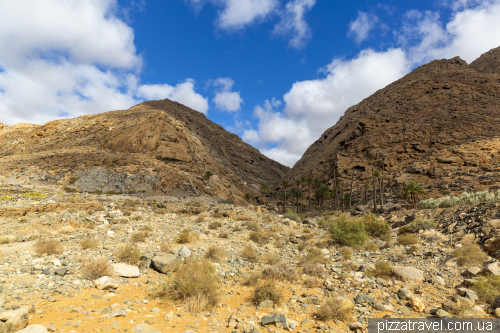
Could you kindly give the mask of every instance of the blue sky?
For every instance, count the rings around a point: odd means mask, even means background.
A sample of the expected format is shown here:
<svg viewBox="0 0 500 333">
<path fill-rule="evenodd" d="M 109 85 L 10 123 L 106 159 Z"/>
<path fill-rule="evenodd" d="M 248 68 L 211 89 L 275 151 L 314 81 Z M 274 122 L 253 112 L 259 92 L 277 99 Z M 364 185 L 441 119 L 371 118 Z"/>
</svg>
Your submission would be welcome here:
<svg viewBox="0 0 500 333">
<path fill-rule="evenodd" d="M 347 1 L 320 0 L 60 0 L 0 0 L 0 121 L 10 125 L 20 122 L 44 123 L 56 119 L 127 108 L 146 100 L 170 98 L 206 114 L 208 118 L 235 133 L 270 157 L 291 167 L 306 149 L 350 107 L 422 64 L 432 60 L 459 56 L 470 62 L 491 48 L 500 46 L 500 0 Z"/>
</svg>

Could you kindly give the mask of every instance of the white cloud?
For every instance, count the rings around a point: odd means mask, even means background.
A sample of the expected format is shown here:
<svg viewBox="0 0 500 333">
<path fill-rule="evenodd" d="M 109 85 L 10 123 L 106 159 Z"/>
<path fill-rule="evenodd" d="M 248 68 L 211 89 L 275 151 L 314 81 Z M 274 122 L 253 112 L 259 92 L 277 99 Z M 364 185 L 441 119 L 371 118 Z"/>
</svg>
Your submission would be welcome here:
<svg viewBox="0 0 500 333">
<path fill-rule="evenodd" d="M 312 9 L 316 2 L 316 0 L 292 0 L 286 4 L 285 9 L 282 13 L 280 22 L 275 25 L 274 33 L 280 35 L 291 35 L 294 37 L 289 41 L 289 46 L 298 49 L 302 48 L 311 37 L 312 34 L 308 25 L 304 18 L 306 12 Z"/>
<path fill-rule="evenodd" d="M 116 0 L 82 0 L 78 1 L 50 0 L 41 1 L 33 0 L 2 0 L 0 4 L 0 121 L 10 125 L 22 121 L 40 123 L 64 117 L 74 117 L 85 114 L 128 108 L 135 104 L 142 102 L 144 98 L 159 97 L 169 97 L 203 112 L 208 109 L 207 100 L 195 92 L 193 81 L 189 80 L 174 87 L 166 85 L 137 85 L 143 59 L 136 53 L 133 30 L 115 15 L 118 8 Z"/>
<path fill-rule="evenodd" d="M 243 104 L 243 100 L 240 95 L 240 92 L 232 92 L 231 89 L 234 84 L 234 80 L 230 78 L 218 78 L 212 83 L 221 90 L 217 92 L 213 101 L 216 105 L 216 108 L 221 111 L 234 112 L 241 110 L 241 104 Z"/>
<path fill-rule="evenodd" d="M 357 17 L 354 21 L 350 22 L 348 36 L 352 37 L 358 44 L 362 42 L 368 38 L 370 33 L 377 23 L 379 18 L 375 15 L 364 12 L 359 12 Z"/>
<path fill-rule="evenodd" d="M 187 79 L 185 82 L 178 84 L 174 87 L 167 84 L 160 84 L 142 85 L 137 90 L 137 96 L 142 97 L 148 100 L 154 100 L 167 98 L 176 101 L 202 113 L 206 114 L 209 108 L 208 103 L 208 99 L 195 92 L 194 87 L 195 81 L 191 79 Z"/>
<path fill-rule="evenodd" d="M 235 30 L 240 29 L 258 20 L 264 19 L 274 11 L 279 4 L 279 0 L 185 0 L 193 6 L 198 11 L 204 4 L 208 2 L 222 8 L 217 19 L 217 24 L 219 28 L 229 30 Z"/>
</svg>

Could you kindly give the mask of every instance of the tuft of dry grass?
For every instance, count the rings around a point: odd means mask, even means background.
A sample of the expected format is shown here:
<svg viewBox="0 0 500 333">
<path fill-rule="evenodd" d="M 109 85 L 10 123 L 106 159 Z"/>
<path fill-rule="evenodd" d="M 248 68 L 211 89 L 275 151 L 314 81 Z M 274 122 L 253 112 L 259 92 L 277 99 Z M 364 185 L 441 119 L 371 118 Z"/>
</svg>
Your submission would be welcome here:
<svg viewBox="0 0 500 333">
<path fill-rule="evenodd" d="M 389 262 L 382 260 L 380 261 L 379 261 L 375 264 L 375 268 L 373 270 L 369 270 L 365 273 L 370 276 L 387 279 L 391 278 L 393 275 L 393 271 L 391 266 Z"/>
<path fill-rule="evenodd" d="M 366 250 L 371 252 L 373 251 L 377 251 L 379 248 L 376 244 L 369 242 L 366 246 L 365 248 Z"/>
<path fill-rule="evenodd" d="M 318 319 L 323 321 L 336 320 L 346 321 L 350 319 L 352 312 L 352 307 L 346 302 L 339 301 L 338 299 L 329 299 L 322 303 L 315 314 Z"/>
<path fill-rule="evenodd" d="M 316 248 L 309 248 L 308 252 L 304 258 L 303 259 L 302 264 L 309 263 L 317 263 L 324 264 L 328 261 L 325 257 L 325 256 L 320 249 Z"/>
<path fill-rule="evenodd" d="M 265 253 L 261 258 L 261 262 L 271 265 L 274 265 L 279 263 L 280 261 L 281 263 L 281 259 L 279 255 L 274 253 Z"/>
<path fill-rule="evenodd" d="M 266 267 L 262 272 L 262 276 L 266 279 L 279 280 L 293 281 L 298 279 L 298 275 L 294 268 L 290 267 L 288 263 L 281 262 L 281 263 L 274 265 Z"/>
<path fill-rule="evenodd" d="M 242 285 L 249 286 L 253 286 L 257 285 L 262 276 L 261 274 L 254 272 L 252 272 L 242 280 Z"/>
<path fill-rule="evenodd" d="M 454 258 L 455 257 L 458 264 L 463 267 L 481 266 L 488 256 L 476 243 L 472 243 L 470 244 L 466 244 L 460 247 L 455 249 L 452 254 Z"/>
<path fill-rule="evenodd" d="M 322 280 L 316 277 L 310 277 L 305 280 L 304 280 L 303 284 L 308 288 L 319 288 L 322 284 Z"/>
<path fill-rule="evenodd" d="M 220 232 L 218 236 L 219 238 L 228 239 L 229 237 L 229 233 L 224 231 L 225 232 Z"/>
<path fill-rule="evenodd" d="M 260 231 L 260 229 L 257 223 L 255 222 L 250 222 L 252 223 L 247 223 L 246 225 L 246 229 L 252 231 L 256 231 L 254 232 Z"/>
<path fill-rule="evenodd" d="M 211 221 L 213 222 L 209 223 L 208 228 L 214 230 L 219 228 L 222 227 L 222 223 L 219 221 Z"/>
<path fill-rule="evenodd" d="M 148 235 L 148 233 L 144 231 L 140 231 L 140 232 L 133 233 L 130 238 L 130 239 L 132 243 L 144 242 Z"/>
<path fill-rule="evenodd" d="M 80 244 L 80 247 L 85 250 L 86 249 L 91 249 L 95 248 L 99 245 L 99 241 L 95 239 L 91 238 L 87 238 L 83 240 L 82 240 Z"/>
<path fill-rule="evenodd" d="M 307 262 L 302 265 L 303 272 L 308 275 L 317 277 L 324 273 L 325 273 L 325 269 L 322 265 L 315 263 Z"/>
<path fill-rule="evenodd" d="M 262 232 L 255 231 L 250 233 L 249 239 L 259 245 L 264 245 L 269 243 L 269 236 Z"/>
<path fill-rule="evenodd" d="M 160 250 L 161 252 L 170 253 L 172 250 L 172 244 L 169 242 L 165 240 L 163 240 L 160 244 Z"/>
<path fill-rule="evenodd" d="M 246 245 L 240 253 L 240 256 L 250 262 L 256 262 L 258 258 L 258 254 L 254 247 L 250 245 Z"/>
<path fill-rule="evenodd" d="M 474 283 L 472 288 L 478 295 L 480 301 L 490 305 L 494 300 L 500 296 L 500 276 L 489 274 L 485 276 L 481 276 L 477 277 L 477 282 Z"/>
<path fill-rule="evenodd" d="M 75 228 L 71 226 L 65 226 L 61 228 L 60 227 L 59 232 L 63 234 L 67 234 L 71 233 L 75 231 Z"/>
<path fill-rule="evenodd" d="M 89 260 L 88 259 L 87 263 L 82 266 L 82 277 L 88 280 L 95 280 L 101 277 L 105 276 L 109 276 L 113 274 L 112 270 L 108 262 L 108 258 L 101 257 Z"/>
<path fill-rule="evenodd" d="M 168 281 L 161 282 L 153 293 L 153 296 L 168 299 L 172 301 L 183 301 L 187 308 L 191 311 L 198 312 L 202 310 L 209 310 L 215 307 L 219 302 L 221 295 L 215 268 L 210 262 L 203 260 L 196 260 L 187 262 L 178 269 Z"/>
<path fill-rule="evenodd" d="M 209 247 L 204 257 L 210 261 L 219 263 L 224 261 L 225 254 L 223 250 L 219 247 L 214 245 Z"/>
<path fill-rule="evenodd" d="M 118 249 L 115 254 L 116 260 L 119 262 L 123 262 L 129 264 L 136 264 L 140 261 L 141 255 L 140 251 L 136 248 L 132 246 L 129 245 L 124 248 Z"/>
<path fill-rule="evenodd" d="M 398 236 L 397 241 L 400 245 L 407 245 L 418 244 L 418 237 L 414 235 L 410 234 L 402 234 Z"/>
<path fill-rule="evenodd" d="M 262 301 L 269 300 L 273 301 L 274 304 L 279 305 L 283 303 L 284 299 L 282 290 L 278 287 L 274 281 L 267 281 L 262 285 L 255 287 L 251 300 L 254 305 L 259 305 Z"/>
<path fill-rule="evenodd" d="M 147 225 L 143 225 L 141 228 L 141 232 L 142 231 L 146 233 L 149 233 L 153 231 L 153 228 L 151 226 Z"/>
<path fill-rule="evenodd" d="M 199 236 L 187 230 L 185 230 L 180 233 L 179 234 L 175 240 L 175 243 L 181 244 L 185 244 L 194 242 L 194 241 L 198 240 Z"/>
<path fill-rule="evenodd" d="M 61 243 L 54 240 L 48 239 L 39 239 L 34 245 L 34 249 L 37 254 L 39 255 L 48 254 L 61 254 L 64 250 L 64 249 Z"/>
<path fill-rule="evenodd" d="M 353 254 L 353 250 L 351 248 L 347 247 L 343 247 L 339 249 L 339 253 L 344 260 L 350 260 L 352 258 Z"/>
</svg>

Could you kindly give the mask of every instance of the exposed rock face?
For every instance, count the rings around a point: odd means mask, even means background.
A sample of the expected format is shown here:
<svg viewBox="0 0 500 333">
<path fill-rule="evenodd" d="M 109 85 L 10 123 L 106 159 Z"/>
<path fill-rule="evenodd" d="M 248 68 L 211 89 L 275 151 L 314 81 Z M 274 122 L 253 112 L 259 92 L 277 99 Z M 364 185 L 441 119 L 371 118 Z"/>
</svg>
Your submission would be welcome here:
<svg viewBox="0 0 500 333">
<path fill-rule="evenodd" d="M 326 131 L 305 153 L 285 177 L 291 180 L 311 175 L 332 185 L 334 169 L 341 178 L 350 180 L 351 170 L 363 180 L 370 178 L 373 169 L 383 169 L 399 183 L 406 183 L 413 180 L 428 184 L 447 176 L 449 172 L 458 168 L 477 168 L 497 162 L 500 151 L 500 145 L 491 139 L 500 136 L 500 62 L 500 49 L 497 48 L 483 55 L 470 66 L 458 57 L 447 60 L 437 60 L 422 66 L 347 110 L 337 123 Z"/>
<path fill-rule="evenodd" d="M 70 177 L 81 177 L 73 184 L 75 189 L 86 191 L 145 191 L 175 195 L 196 194 L 211 194 L 241 202 L 245 193 L 257 196 L 258 186 L 263 182 L 276 183 L 289 168 L 264 156 L 256 149 L 245 143 L 237 136 L 226 131 L 220 126 L 210 121 L 202 114 L 170 100 L 144 102 L 127 110 L 82 116 L 74 119 L 53 121 L 43 125 L 19 124 L 12 126 L 0 125 L 0 174 L 32 173 L 36 180 L 67 185 Z M 202 177 L 207 170 L 214 172 L 208 183 Z"/>
</svg>

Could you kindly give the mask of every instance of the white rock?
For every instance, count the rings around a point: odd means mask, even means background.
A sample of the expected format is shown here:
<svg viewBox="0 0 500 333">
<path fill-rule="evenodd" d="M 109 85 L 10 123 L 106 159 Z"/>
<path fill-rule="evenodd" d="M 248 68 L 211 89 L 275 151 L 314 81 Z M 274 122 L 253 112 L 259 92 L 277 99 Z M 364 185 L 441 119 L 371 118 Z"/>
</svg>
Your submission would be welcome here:
<svg viewBox="0 0 500 333">
<path fill-rule="evenodd" d="M 98 289 L 102 290 L 106 290 L 110 288 L 111 288 L 115 289 L 119 287 L 119 282 L 110 277 L 106 276 L 104 276 L 94 281 L 95 284 Z"/>
<path fill-rule="evenodd" d="M 18 333 L 48 333 L 48 331 L 44 326 L 37 324 L 33 325 L 31 325 L 17 332 Z"/>
<path fill-rule="evenodd" d="M 123 263 L 119 263 L 115 264 L 112 264 L 111 266 L 113 270 L 115 275 L 123 277 L 134 278 L 138 277 L 140 276 L 140 272 L 138 267 L 136 266 L 130 265 Z"/>
<path fill-rule="evenodd" d="M 61 263 L 59 259 L 54 259 L 53 262 L 54 265 L 57 266 L 61 266 Z"/>
<path fill-rule="evenodd" d="M 114 237 L 115 232 L 111 230 L 108 230 L 107 233 L 107 237 Z"/>
</svg>

